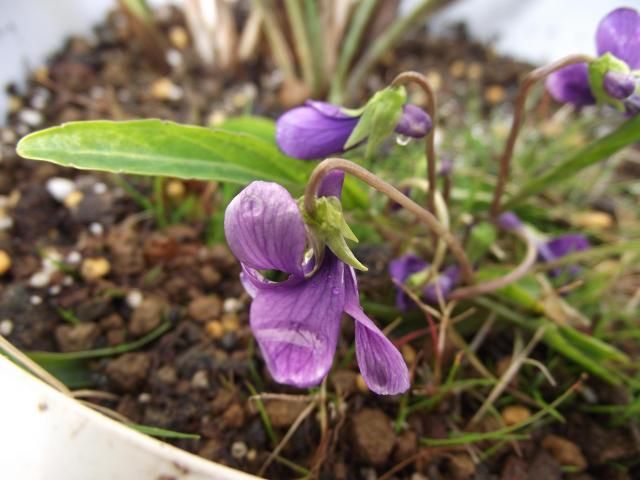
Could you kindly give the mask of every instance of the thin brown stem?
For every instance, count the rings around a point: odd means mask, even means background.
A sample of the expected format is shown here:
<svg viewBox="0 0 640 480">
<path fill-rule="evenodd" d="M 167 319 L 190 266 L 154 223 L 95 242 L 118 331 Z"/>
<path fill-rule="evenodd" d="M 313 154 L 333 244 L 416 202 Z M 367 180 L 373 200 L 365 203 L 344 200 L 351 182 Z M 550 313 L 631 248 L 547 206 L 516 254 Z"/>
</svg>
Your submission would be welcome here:
<svg viewBox="0 0 640 480">
<path fill-rule="evenodd" d="M 491 209 L 491 214 L 494 218 L 501 212 L 501 200 L 510 172 L 510 165 L 513 154 L 516 141 L 524 118 L 526 107 L 526 101 L 531 88 L 538 82 L 554 72 L 572 64 L 583 63 L 587 63 L 591 61 L 592 57 L 585 55 L 570 55 L 548 65 L 537 68 L 527 74 L 521 82 L 514 104 L 514 112 L 511 127 L 504 149 L 500 158 L 499 174 L 494 193 Z"/>
<path fill-rule="evenodd" d="M 519 235 L 527 244 L 527 251 L 524 259 L 518 266 L 504 276 L 481 283 L 467 287 L 462 287 L 452 291 L 448 298 L 450 300 L 458 300 L 470 298 L 480 295 L 490 293 L 505 287 L 506 286 L 517 281 L 528 273 L 536 262 L 538 252 L 535 240 L 532 235 L 521 233 Z"/>
<path fill-rule="evenodd" d="M 445 241 L 460 265 L 465 283 L 472 284 L 474 276 L 472 266 L 461 245 L 458 241 L 437 219 L 432 213 L 424 209 L 393 186 L 362 167 L 350 161 L 339 158 L 329 158 L 319 163 L 311 174 L 304 193 L 304 209 L 312 216 L 315 212 L 315 199 L 322 180 L 331 170 L 341 170 L 356 177 L 387 196 L 388 198 L 410 211 L 426 224 L 432 233 Z"/>
<path fill-rule="evenodd" d="M 427 163 L 427 178 L 429 183 L 428 200 L 428 208 L 431 213 L 435 212 L 436 173 L 437 166 L 435 148 L 435 131 L 437 119 L 436 117 L 437 111 L 437 100 L 433 89 L 425 76 L 415 71 L 409 71 L 399 74 L 391 83 L 392 86 L 398 86 L 413 83 L 419 86 L 424 92 L 427 98 L 427 110 L 432 122 L 432 127 L 425 139 L 425 151 Z"/>
</svg>

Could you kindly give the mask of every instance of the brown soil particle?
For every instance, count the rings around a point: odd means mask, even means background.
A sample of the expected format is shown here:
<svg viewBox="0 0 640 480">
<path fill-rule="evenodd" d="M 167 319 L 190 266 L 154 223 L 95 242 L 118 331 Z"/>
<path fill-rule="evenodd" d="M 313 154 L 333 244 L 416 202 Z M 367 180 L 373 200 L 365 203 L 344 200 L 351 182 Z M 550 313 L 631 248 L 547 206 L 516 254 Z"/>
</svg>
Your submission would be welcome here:
<svg viewBox="0 0 640 480">
<path fill-rule="evenodd" d="M 283 428 L 291 426 L 306 407 L 307 405 L 305 402 L 280 400 L 270 400 L 265 403 L 265 409 L 269 417 L 272 426 L 276 428 Z"/>
<path fill-rule="evenodd" d="M 449 475 L 452 480 L 467 480 L 474 476 L 476 469 L 474 462 L 467 453 L 456 453 L 447 457 L 446 469 Z"/>
<path fill-rule="evenodd" d="M 579 447 L 574 443 L 560 436 L 551 434 L 546 436 L 542 441 L 542 447 L 549 451 L 554 458 L 563 466 L 567 466 L 574 467 L 576 470 L 581 471 L 588 467 L 587 462 Z"/>
<path fill-rule="evenodd" d="M 92 348 L 96 339 L 100 336 L 100 329 L 98 325 L 94 323 L 81 323 L 77 325 L 61 325 L 56 328 L 55 333 L 56 340 L 59 348 L 62 352 L 70 352 L 88 350 Z"/>
<path fill-rule="evenodd" d="M 539 480 L 543 479 L 548 480 L 562 480 L 562 470 L 560 464 L 548 453 L 544 450 L 541 450 L 533 459 L 529 467 L 527 480 Z"/>
<path fill-rule="evenodd" d="M 135 337 L 141 337 L 152 331 L 160 325 L 167 309 L 166 303 L 162 300 L 151 297 L 144 299 L 140 305 L 134 310 L 128 328 L 130 333 Z"/>
<path fill-rule="evenodd" d="M 528 480 L 527 473 L 527 464 L 525 460 L 521 458 L 514 455 L 510 455 L 505 462 L 502 469 L 500 480 Z"/>
<path fill-rule="evenodd" d="M 202 296 L 195 299 L 188 305 L 188 315 L 194 320 L 198 322 L 204 323 L 208 321 L 218 319 L 222 312 L 222 300 L 216 295 L 210 295 L 206 296 Z"/>
<path fill-rule="evenodd" d="M 108 362 L 105 372 L 108 378 L 114 385 L 118 389 L 126 392 L 130 392 L 139 388 L 145 382 L 151 363 L 151 359 L 149 354 L 136 352 L 137 353 L 127 353 Z"/>
<path fill-rule="evenodd" d="M 418 438 L 416 433 L 410 429 L 398 436 L 393 456 L 395 462 L 399 463 L 415 454 L 418 448 Z"/>
<path fill-rule="evenodd" d="M 386 463 L 394 447 L 396 438 L 392 426 L 391 420 L 382 410 L 365 408 L 358 412 L 352 419 L 351 428 L 354 449 L 357 456 L 362 460 L 374 466 L 380 466 Z"/>
<path fill-rule="evenodd" d="M 330 378 L 333 386 L 338 394 L 342 396 L 347 396 L 351 394 L 356 392 L 358 388 L 357 384 L 357 380 L 358 374 L 350 370 L 338 370 L 333 373 Z"/>
<path fill-rule="evenodd" d="M 229 428 L 239 428 L 243 426 L 245 419 L 245 415 L 244 410 L 240 404 L 234 403 L 227 408 L 223 414 L 221 418 L 223 425 Z"/>
</svg>

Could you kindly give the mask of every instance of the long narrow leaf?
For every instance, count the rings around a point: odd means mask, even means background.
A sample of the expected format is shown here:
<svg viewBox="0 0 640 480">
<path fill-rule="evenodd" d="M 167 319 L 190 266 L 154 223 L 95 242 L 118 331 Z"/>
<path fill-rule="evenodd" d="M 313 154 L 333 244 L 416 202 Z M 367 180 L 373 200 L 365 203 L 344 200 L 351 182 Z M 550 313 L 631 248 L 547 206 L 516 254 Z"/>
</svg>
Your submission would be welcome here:
<svg viewBox="0 0 640 480">
<path fill-rule="evenodd" d="M 136 120 L 123 122 L 101 121 L 73 122 L 33 133 L 23 138 L 17 146 L 18 154 L 26 158 L 47 161 L 68 167 L 134 174 L 165 176 L 192 179 L 225 181 L 233 183 L 245 184 L 257 179 L 276 181 L 287 186 L 300 188 L 306 179 L 308 170 L 303 163 L 284 155 L 273 145 L 255 136 L 240 133 L 179 124 L 158 120 Z"/>
<path fill-rule="evenodd" d="M 536 194 L 590 166 L 606 159 L 616 152 L 627 146 L 640 141 L 640 114 L 623 124 L 613 132 L 600 139 L 596 140 L 559 163 L 541 175 L 535 176 L 528 182 L 511 198 L 507 202 L 504 208 L 508 210 L 529 196 Z"/>
</svg>

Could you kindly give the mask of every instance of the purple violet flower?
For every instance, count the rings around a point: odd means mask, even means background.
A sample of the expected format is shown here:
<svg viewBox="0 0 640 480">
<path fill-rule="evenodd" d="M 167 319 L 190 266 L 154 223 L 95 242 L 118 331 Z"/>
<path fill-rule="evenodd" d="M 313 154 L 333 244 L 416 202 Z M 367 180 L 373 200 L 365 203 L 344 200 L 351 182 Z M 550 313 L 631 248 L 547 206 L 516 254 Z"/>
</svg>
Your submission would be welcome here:
<svg viewBox="0 0 640 480">
<path fill-rule="evenodd" d="M 279 147 L 284 153 L 292 157 L 304 160 L 311 160 L 325 157 L 345 151 L 344 146 L 361 117 L 350 115 L 338 106 L 326 102 L 309 100 L 302 105 L 287 111 L 277 119 L 276 130 L 276 140 Z M 432 121 L 428 114 L 415 105 L 407 104 L 403 106 L 403 114 L 396 128 L 396 133 L 414 138 L 420 138 L 426 135 L 432 128 Z"/>
<path fill-rule="evenodd" d="M 540 261 L 551 262 L 572 253 L 590 249 L 590 243 L 584 235 L 576 233 L 565 234 L 546 240 L 538 238 L 536 234 L 526 229 L 525 226 L 515 213 L 508 211 L 501 214 L 498 218 L 498 225 L 502 228 L 508 231 L 520 231 L 527 235 L 533 236 L 538 250 L 538 257 Z M 570 275 L 575 276 L 579 271 L 578 265 L 571 265 L 568 269 Z M 555 269 L 550 272 L 550 276 L 558 276 L 564 271 L 561 269 Z"/>
<path fill-rule="evenodd" d="M 429 283 L 423 290 L 423 296 L 428 303 L 438 305 L 438 289 L 445 300 L 451 291 L 459 282 L 460 278 L 459 266 L 450 266 L 440 273 L 436 281 Z M 389 264 L 389 273 L 392 279 L 399 283 L 404 283 L 411 275 L 427 268 L 429 264 L 415 255 L 411 254 L 405 254 L 393 260 Z M 413 303 L 409 297 L 399 288 L 397 288 L 396 299 L 396 305 L 401 311 L 406 311 Z"/>
<path fill-rule="evenodd" d="M 640 13 L 632 8 L 618 8 L 610 13 L 600 21 L 596 33 L 596 41 L 597 53 L 600 57 L 608 52 L 618 59 L 626 63 L 631 72 L 640 68 Z M 588 68 L 586 64 L 575 64 L 566 67 L 552 74 L 547 79 L 546 86 L 553 99 L 563 103 L 571 103 L 578 107 L 596 103 L 589 81 Z M 640 95 L 635 93 L 638 80 L 633 74 L 627 74 L 620 72 L 607 72 L 603 86 L 606 93 L 615 99 L 622 100 L 627 114 L 634 115 L 638 110 L 633 108 L 640 103 Z"/>
<path fill-rule="evenodd" d="M 356 355 L 360 370 L 369 388 L 376 393 L 389 395 L 402 393 L 410 387 L 408 368 L 399 351 L 364 312 L 360 305 L 356 277 L 353 268 L 342 262 L 327 248 L 324 253 L 321 264 L 312 275 L 315 258 L 305 262 L 306 234 L 304 222 L 296 202 L 282 186 L 272 182 L 254 181 L 234 198 L 226 210 L 224 226 L 229 247 L 242 265 L 241 281 L 253 299 L 250 310 L 250 324 L 270 373 L 277 382 L 303 388 L 318 385 L 330 370 L 339 337 L 341 318 L 345 312 L 356 321 L 355 333 Z M 344 177 L 343 172 L 331 172 L 325 179 L 320 189 L 320 195 L 340 196 Z M 288 274 L 288 279 L 278 283 L 267 280 L 259 270 L 277 270 Z"/>
</svg>

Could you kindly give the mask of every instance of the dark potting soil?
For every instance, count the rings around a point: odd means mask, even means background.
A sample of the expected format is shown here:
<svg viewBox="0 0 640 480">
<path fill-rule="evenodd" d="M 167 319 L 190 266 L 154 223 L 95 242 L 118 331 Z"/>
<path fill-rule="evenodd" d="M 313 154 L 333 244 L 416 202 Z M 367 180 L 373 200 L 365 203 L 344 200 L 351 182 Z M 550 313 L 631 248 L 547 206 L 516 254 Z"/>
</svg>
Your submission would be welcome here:
<svg viewBox="0 0 640 480">
<path fill-rule="evenodd" d="M 310 395 L 272 382 L 257 351 L 248 324 L 249 299 L 238 281 L 239 265 L 223 243 L 208 245 L 204 239 L 211 234 L 208 218 L 219 211 L 220 197 L 217 184 L 168 180 L 163 183 L 165 211 L 177 221 L 163 228 L 130 190 L 152 199 L 152 181 L 64 169 L 50 164 L 22 160 L 14 153 L 17 139 L 34 130 L 74 120 L 97 119 L 161 118 L 186 123 L 216 125 L 226 118 L 247 111 L 274 117 L 282 110 L 278 79 L 265 59 L 225 75 L 204 70 L 186 38 L 181 12 L 168 8 L 158 14 L 158 25 L 172 47 L 172 72 L 162 74 L 151 66 L 121 13 L 113 13 L 96 30 L 95 38 L 73 38 L 30 78 L 25 91 L 9 88 L 11 111 L 1 132 L 0 193 L 0 248 L 11 261 L 0 277 L 0 332 L 25 351 L 73 352 L 126 345 L 165 329 L 159 337 L 122 355 L 111 355 L 88 360 L 88 374 L 75 384 L 113 393 L 114 398 L 100 403 L 133 422 L 201 436 L 197 439 L 168 440 L 184 449 L 248 472 L 258 473 L 283 435 L 302 414 L 308 414 L 263 475 L 273 479 L 300 478 L 305 469 L 325 479 L 388 478 L 404 479 L 549 480 L 627 479 L 632 477 L 607 465 L 640 455 L 637 445 L 625 429 L 607 430 L 580 412 L 571 414 L 560 430 L 538 429 L 529 440 L 507 443 L 487 461 L 478 461 L 465 447 L 429 447 L 418 444 L 421 437 L 442 438 L 479 404 L 461 392 L 445 396 L 434 410 L 409 416 L 400 429 L 393 429 L 400 399 L 377 396 L 368 392 L 349 353 L 354 329 L 345 321 L 334 369 L 327 383 L 327 397 L 334 401 L 320 405 L 317 391 Z M 482 93 L 485 111 L 512 98 L 518 78 L 529 67 L 495 55 L 489 48 L 467 40 L 462 29 L 448 39 L 433 39 L 420 30 L 403 43 L 368 80 L 368 90 L 381 87 L 400 71 L 411 69 L 427 72 L 443 98 L 452 98 L 469 84 Z M 362 276 L 363 288 L 374 297 L 391 301 L 392 286 L 384 273 L 390 253 L 376 248 L 369 264 L 379 265 L 379 275 Z M 428 357 L 429 340 L 420 339 L 403 345 L 402 353 L 410 364 L 423 349 Z M 266 428 L 257 402 L 248 400 L 254 391 L 266 394 L 262 401 L 272 429 Z M 497 339 L 491 355 L 500 358 L 510 355 L 510 346 Z M 490 417 L 476 426 L 477 431 L 492 431 L 502 425 Z M 193 206 L 185 215 L 176 212 L 191 196 Z M 511 415 L 527 415 L 525 406 Z"/>
</svg>

